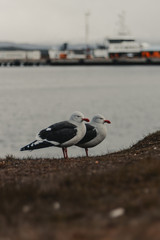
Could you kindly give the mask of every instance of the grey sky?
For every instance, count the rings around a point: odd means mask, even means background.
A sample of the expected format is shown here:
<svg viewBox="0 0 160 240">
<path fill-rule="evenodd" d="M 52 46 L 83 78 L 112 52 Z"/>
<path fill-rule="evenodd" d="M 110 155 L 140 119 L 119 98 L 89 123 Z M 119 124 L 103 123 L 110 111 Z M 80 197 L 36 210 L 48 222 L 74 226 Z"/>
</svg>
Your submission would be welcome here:
<svg viewBox="0 0 160 240">
<path fill-rule="evenodd" d="M 131 33 L 138 38 L 147 40 L 160 42 L 160 33 L 159 29 L 160 17 L 160 0 L 85 0 L 0 0 L 0 28 L 1 32 L 0 37 L 0 41 L 13 41 L 18 42 L 41 43 L 54 43 L 67 41 L 72 42 L 84 41 L 84 13 L 89 10 L 91 14 L 89 20 L 90 31 L 89 36 L 89 40 L 95 41 L 98 40 L 103 40 L 106 36 L 113 35 L 116 30 L 117 15 L 124 10 L 126 13 L 126 23 Z"/>
</svg>

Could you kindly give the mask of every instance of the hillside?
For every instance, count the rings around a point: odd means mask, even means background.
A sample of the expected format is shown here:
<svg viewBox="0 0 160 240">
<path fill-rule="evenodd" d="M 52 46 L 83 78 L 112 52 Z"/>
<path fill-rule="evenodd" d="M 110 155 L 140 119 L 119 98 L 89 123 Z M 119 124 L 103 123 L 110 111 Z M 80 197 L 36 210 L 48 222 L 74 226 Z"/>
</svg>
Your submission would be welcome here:
<svg viewBox="0 0 160 240">
<path fill-rule="evenodd" d="M 16 159 L 10 156 L 0 160 L 0 239 L 7 240 L 40 240 L 44 239 L 67 240 L 136 240 L 140 239 L 151 240 L 159 240 L 160 232 L 160 131 L 146 137 L 129 149 L 122 151 L 97 157 L 72 158 L 68 160 L 60 159 Z"/>
</svg>

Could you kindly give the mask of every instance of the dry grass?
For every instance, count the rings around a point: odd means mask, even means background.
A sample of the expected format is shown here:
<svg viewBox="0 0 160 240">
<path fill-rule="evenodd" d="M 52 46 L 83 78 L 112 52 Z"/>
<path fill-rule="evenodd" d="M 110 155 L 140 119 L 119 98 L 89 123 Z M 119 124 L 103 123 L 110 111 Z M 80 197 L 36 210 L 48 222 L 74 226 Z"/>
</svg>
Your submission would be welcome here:
<svg viewBox="0 0 160 240">
<path fill-rule="evenodd" d="M 10 156 L 0 160 L 0 239 L 7 240 L 11 239 L 16 240 L 31 239 L 29 240 L 52 239 L 65 240 L 70 239 L 81 240 L 85 239 L 120 240 L 148 239 L 158 240 L 160 235 L 160 131 L 147 137 L 129 149 L 120 152 L 109 154 L 105 156 L 88 158 L 78 158 L 66 160 L 62 159 L 16 159 Z M 117 208 L 124 208 L 124 214 L 116 218 L 111 217 L 110 212 Z"/>
</svg>

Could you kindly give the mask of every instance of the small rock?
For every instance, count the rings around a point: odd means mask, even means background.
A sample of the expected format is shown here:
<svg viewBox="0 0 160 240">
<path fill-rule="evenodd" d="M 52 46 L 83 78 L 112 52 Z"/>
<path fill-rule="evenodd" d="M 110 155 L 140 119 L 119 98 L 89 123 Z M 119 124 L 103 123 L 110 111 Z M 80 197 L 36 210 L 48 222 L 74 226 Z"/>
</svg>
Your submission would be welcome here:
<svg viewBox="0 0 160 240">
<path fill-rule="evenodd" d="M 54 202 L 53 205 L 54 210 L 59 210 L 60 208 L 61 207 L 59 202 Z"/>
<path fill-rule="evenodd" d="M 145 188 L 144 191 L 145 194 L 148 194 L 149 193 L 149 189 L 147 188 Z"/>
<path fill-rule="evenodd" d="M 109 216 L 112 218 L 116 218 L 121 216 L 124 215 L 125 211 L 125 209 L 123 208 L 116 208 L 118 209 L 113 209 L 115 210 L 110 211 Z"/>
<path fill-rule="evenodd" d="M 4 166 L 5 165 L 5 161 L 0 161 L 0 166 Z"/>
<path fill-rule="evenodd" d="M 30 210 L 31 209 L 29 205 L 24 205 L 22 208 L 22 212 L 24 213 L 28 213 Z"/>
</svg>

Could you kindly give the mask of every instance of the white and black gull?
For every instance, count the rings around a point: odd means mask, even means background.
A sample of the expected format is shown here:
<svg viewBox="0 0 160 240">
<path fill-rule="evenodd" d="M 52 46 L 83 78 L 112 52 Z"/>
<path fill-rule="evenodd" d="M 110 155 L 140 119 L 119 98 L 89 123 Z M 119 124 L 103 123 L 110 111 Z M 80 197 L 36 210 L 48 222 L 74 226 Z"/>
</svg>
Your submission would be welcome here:
<svg viewBox="0 0 160 240">
<path fill-rule="evenodd" d="M 84 137 L 75 145 L 82 148 L 85 148 L 86 155 L 88 158 L 88 148 L 91 148 L 96 146 L 102 142 L 106 137 L 107 133 L 107 129 L 105 125 L 103 124 L 108 123 L 108 124 L 112 123 L 108 120 L 104 120 L 106 119 L 100 114 L 98 114 L 94 116 L 92 120 L 89 124 L 86 124 L 86 133 Z"/>
<path fill-rule="evenodd" d="M 22 151 L 28 150 L 32 151 L 32 150 L 44 148 L 49 147 L 58 147 L 62 148 L 64 158 L 68 158 L 67 147 L 74 145 L 80 141 L 84 136 L 86 132 L 86 127 L 84 121 L 90 122 L 88 118 L 84 118 L 84 116 L 81 112 L 77 111 L 71 115 L 69 121 L 62 121 L 54 124 L 42 130 L 37 134 L 36 139 L 36 140 L 27 145 L 20 149 Z"/>
</svg>

